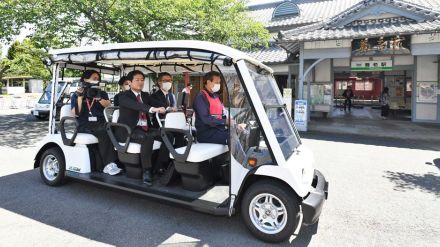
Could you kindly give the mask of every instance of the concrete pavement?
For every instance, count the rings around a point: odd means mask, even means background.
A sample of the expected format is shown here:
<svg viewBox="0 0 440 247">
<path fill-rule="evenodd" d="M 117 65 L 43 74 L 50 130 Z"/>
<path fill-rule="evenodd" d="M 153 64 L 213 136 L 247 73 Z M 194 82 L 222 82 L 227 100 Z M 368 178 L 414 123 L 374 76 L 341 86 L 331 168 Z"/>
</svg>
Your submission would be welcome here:
<svg viewBox="0 0 440 247">
<path fill-rule="evenodd" d="M 185 246 L 268 246 L 253 237 L 246 229 L 238 215 L 231 218 L 215 217 L 168 205 L 129 194 L 83 183 L 72 181 L 63 186 L 54 188 L 44 185 L 39 177 L 39 170 L 32 170 L 33 146 L 45 133 L 48 124 L 23 115 L 7 116 L 0 114 L 0 132 L 4 141 L 0 143 L 0 246 Z M 325 205 L 318 226 L 303 227 L 298 235 L 278 246 L 440 246 L 440 240 L 440 173 L 440 143 L 434 142 L 353 135 L 344 135 L 313 132 L 302 135 L 304 144 L 311 148 L 315 155 L 317 169 L 321 170 L 330 182 L 329 198 Z"/>
</svg>

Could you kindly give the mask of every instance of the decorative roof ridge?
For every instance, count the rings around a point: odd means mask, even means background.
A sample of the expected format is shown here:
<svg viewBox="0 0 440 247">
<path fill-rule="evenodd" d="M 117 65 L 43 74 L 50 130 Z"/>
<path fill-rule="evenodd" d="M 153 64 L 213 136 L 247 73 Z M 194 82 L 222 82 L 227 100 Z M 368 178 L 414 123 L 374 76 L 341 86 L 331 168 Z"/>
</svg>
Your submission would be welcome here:
<svg viewBox="0 0 440 247">
<path fill-rule="evenodd" d="M 294 36 L 298 35 L 312 31 L 322 29 L 326 30 L 331 29 L 337 29 L 335 24 L 339 21 L 345 18 L 358 12 L 363 9 L 378 3 L 383 3 L 387 4 L 401 8 L 405 5 L 407 9 L 411 11 L 414 8 L 424 11 L 424 14 L 432 17 L 432 19 L 425 20 L 425 22 L 435 20 L 440 17 L 440 10 L 429 9 L 425 6 L 417 4 L 412 3 L 408 1 L 402 0 L 364 0 L 347 9 L 332 17 L 316 23 L 299 28 L 286 31 L 280 31 L 278 37 L 279 42 L 289 36 Z M 408 8 L 409 5 L 412 8 Z"/>
<path fill-rule="evenodd" d="M 375 4 L 382 3 L 394 6 L 400 8 L 407 6 L 406 9 L 410 11 L 414 11 L 413 8 L 419 9 L 423 11 L 425 16 L 427 15 L 434 19 L 440 17 L 440 11 L 427 8 L 426 6 L 415 4 L 411 2 L 403 0 L 364 0 L 360 2 L 345 10 L 331 18 L 327 21 L 326 26 L 330 27 L 335 24 L 342 19 L 346 18 L 346 17 L 356 13 L 363 9 L 371 6 Z"/>
</svg>

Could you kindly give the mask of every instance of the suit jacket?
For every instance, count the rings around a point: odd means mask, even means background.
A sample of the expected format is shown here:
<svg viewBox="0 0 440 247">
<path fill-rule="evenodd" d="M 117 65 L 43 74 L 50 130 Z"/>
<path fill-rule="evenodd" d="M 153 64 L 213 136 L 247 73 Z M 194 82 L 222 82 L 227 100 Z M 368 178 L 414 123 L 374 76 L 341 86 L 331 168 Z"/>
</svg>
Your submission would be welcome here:
<svg viewBox="0 0 440 247">
<path fill-rule="evenodd" d="M 136 127 L 139 120 L 139 112 L 145 112 L 148 117 L 150 108 L 154 105 L 159 104 L 153 100 L 149 94 L 145 92 L 141 92 L 142 103 L 138 102 L 135 95 L 132 90 L 129 90 L 119 93 L 119 99 L 120 115 L 117 123 L 122 123 L 128 125 L 132 130 Z M 149 120 L 149 125 L 151 125 L 150 122 Z"/>
<path fill-rule="evenodd" d="M 151 106 L 156 107 L 164 107 L 165 109 L 168 107 L 172 107 L 176 104 L 175 99 L 172 93 L 169 92 L 167 96 L 165 96 L 165 95 L 162 90 L 159 89 L 154 93 L 150 97 L 154 99 Z M 158 125 L 157 120 L 155 116 L 152 121 L 153 121 L 153 126 L 157 128 L 159 128 L 159 123 Z M 170 96 L 173 97 L 172 101 L 169 102 L 175 104 L 169 104 L 166 97 L 170 97 Z M 163 119 L 165 116 L 165 114 L 160 114 L 160 117 Z"/>
<path fill-rule="evenodd" d="M 166 107 L 164 108 L 171 107 L 172 107 L 176 104 L 175 99 L 172 93 L 169 92 L 167 96 L 165 96 L 165 95 L 162 90 L 159 90 L 157 91 L 150 96 L 155 100 L 155 104 L 159 104 L 157 105 L 153 105 L 151 106 L 158 107 Z M 172 103 L 175 103 L 173 104 L 169 104 L 166 97 L 169 97 L 171 96 L 172 98 L 173 99 L 169 101 Z"/>
</svg>

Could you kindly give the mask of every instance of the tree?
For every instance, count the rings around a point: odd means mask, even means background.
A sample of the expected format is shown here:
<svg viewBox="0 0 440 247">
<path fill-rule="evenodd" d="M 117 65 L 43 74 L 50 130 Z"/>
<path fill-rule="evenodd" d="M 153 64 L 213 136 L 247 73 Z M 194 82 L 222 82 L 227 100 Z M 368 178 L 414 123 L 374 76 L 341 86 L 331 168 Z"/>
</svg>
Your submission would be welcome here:
<svg viewBox="0 0 440 247">
<path fill-rule="evenodd" d="M 3 40 L 15 34 L 14 30 L 18 30 L 26 25 L 32 24 L 33 33 L 32 39 L 38 47 L 64 47 L 88 43 L 92 41 L 109 42 L 123 42 L 180 39 L 192 39 L 212 41 L 229 45 L 234 47 L 247 49 L 258 46 L 267 46 L 270 35 L 263 25 L 247 16 L 245 0 L 104 0 L 100 1 L 80 0 L 3 0 L 0 4 L 0 19 L 13 18 L 8 22 L 13 26 L 0 33 Z"/>
<path fill-rule="evenodd" d="M 33 43 L 30 39 L 26 39 L 22 42 L 16 41 L 12 44 L 8 50 L 8 54 L 2 61 L 0 68 L 0 73 L 3 66 L 4 71 L 0 74 L 0 80 L 3 75 L 14 76 L 31 76 L 34 78 L 48 79 L 50 76 L 50 72 L 47 67 L 43 63 L 41 58 L 47 57 L 46 52 L 42 50 L 35 47 Z"/>
</svg>

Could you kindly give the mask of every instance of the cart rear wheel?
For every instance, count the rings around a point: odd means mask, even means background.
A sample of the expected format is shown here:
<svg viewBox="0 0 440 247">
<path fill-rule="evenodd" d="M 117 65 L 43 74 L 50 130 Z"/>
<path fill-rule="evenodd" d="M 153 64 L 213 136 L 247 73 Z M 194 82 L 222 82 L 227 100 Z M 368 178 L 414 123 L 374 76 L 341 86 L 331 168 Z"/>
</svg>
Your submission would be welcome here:
<svg viewBox="0 0 440 247">
<path fill-rule="evenodd" d="M 293 195 L 289 189 L 281 184 L 271 181 L 261 181 L 254 184 L 247 190 L 245 195 L 241 204 L 241 214 L 244 221 L 249 230 L 258 238 L 267 242 L 280 242 L 288 238 L 294 231 L 297 225 L 297 221 L 299 212 L 299 205 L 295 195 Z"/>
<path fill-rule="evenodd" d="M 51 186 L 55 186 L 60 185 L 64 182 L 65 164 L 63 155 L 59 148 L 50 148 L 43 153 L 40 159 L 40 174 L 43 181 L 47 184 Z"/>
</svg>

